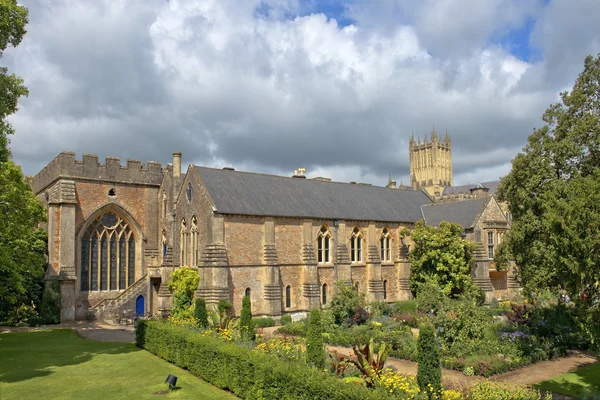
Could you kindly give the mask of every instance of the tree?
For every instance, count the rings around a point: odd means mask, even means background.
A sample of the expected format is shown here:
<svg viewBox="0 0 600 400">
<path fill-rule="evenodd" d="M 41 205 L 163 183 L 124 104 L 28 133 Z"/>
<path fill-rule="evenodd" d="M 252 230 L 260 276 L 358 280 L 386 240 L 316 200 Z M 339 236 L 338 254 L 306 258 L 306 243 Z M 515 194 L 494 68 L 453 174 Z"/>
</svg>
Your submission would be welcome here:
<svg viewBox="0 0 600 400">
<path fill-rule="evenodd" d="M 439 285 L 447 296 L 456 297 L 466 292 L 475 291 L 475 286 L 471 277 L 472 253 L 476 247 L 475 243 L 461 239 L 460 235 L 464 230 L 459 224 L 443 221 L 439 228 L 426 225 L 422 219 L 416 223 L 415 228 L 411 230 L 405 229 L 401 232 L 403 237 L 410 236 L 415 245 L 408 257 L 412 264 L 410 282 L 411 290 L 415 296 L 424 284 L 431 283 Z"/>
<path fill-rule="evenodd" d="M 513 218 L 511 229 L 506 237 L 508 247 L 517 264 L 520 278 L 526 292 L 530 294 L 547 287 L 566 290 L 571 297 L 582 304 L 592 305 L 594 300 L 600 297 L 600 275 L 597 270 L 600 263 L 600 54 L 595 58 L 589 56 L 585 59 L 583 72 L 578 77 L 571 92 L 561 92 L 561 103 L 551 105 L 542 116 L 546 126 L 534 130 L 522 152 L 518 154 L 512 162 L 512 170 L 501 182 L 498 192 L 500 198 L 508 202 Z"/>
<path fill-rule="evenodd" d="M 207 309 L 206 308 L 206 303 L 205 299 L 201 298 L 197 298 L 195 304 L 194 316 L 198 321 L 199 327 L 205 329 L 209 326 Z"/>
<path fill-rule="evenodd" d="M 310 312 L 307 331 L 307 360 L 309 364 L 311 364 L 320 369 L 324 368 L 325 364 L 325 356 L 323 335 L 323 330 L 321 322 L 320 312 L 317 308 Z"/>
<path fill-rule="evenodd" d="M 441 351 L 436 339 L 433 327 L 429 325 L 424 325 L 420 330 L 417 345 L 418 349 L 417 364 L 418 362 L 417 381 L 422 393 L 426 393 L 431 398 L 437 398 L 441 390 Z"/>
<path fill-rule="evenodd" d="M 14 133 L 14 129 L 5 118 L 13 114 L 18 110 L 17 104 L 20 97 L 28 95 L 28 91 L 21 78 L 13 74 L 9 75 L 6 67 L 0 67 L 0 164 L 9 161 L 11 152 L 8 147 L 9 141 L 8 136 Z M 28 11 L 25 7 L 17 5 L 16 0 L 0 0 L 0 59 L 9 44 L 16 48 L 21 42 L 23 37 L 26 32 L 25 27 L 28 22 Z"/>
<path fill-rule="evenodd" d="M 171 278 L 168 284 L 169 289 L 173 292 L 173 314 L 177 315 L 188 312 L 191 308 L 195 293 L 199 280 L 199 276 L 197 271 L 188 267 L 182 267 L 177 269 L 171 274 Z"/>
<path fill-rule="evenodd" d="M 366 301 L 363 294 L 359 293 L 357 289 L 340 281 L 336 283 L 336 293 L 331 301 L 330 308 L 334 318 L 334 322 L 338 325 L 346 324 L 347 325 L 353 325 L 353 317 L 358 309 L 364 309 L 366 306 Z"/>
<path fill-rule="evenodd" d="M 242 335 L 245 339 L 250 340 L 254 340 L 255 336 L 254 325 L 252 320 L 251 303 L 249 296 L 245 296 L 242 301 L 242 309 L 240 317 L 240 327 Z"/>
</svg>

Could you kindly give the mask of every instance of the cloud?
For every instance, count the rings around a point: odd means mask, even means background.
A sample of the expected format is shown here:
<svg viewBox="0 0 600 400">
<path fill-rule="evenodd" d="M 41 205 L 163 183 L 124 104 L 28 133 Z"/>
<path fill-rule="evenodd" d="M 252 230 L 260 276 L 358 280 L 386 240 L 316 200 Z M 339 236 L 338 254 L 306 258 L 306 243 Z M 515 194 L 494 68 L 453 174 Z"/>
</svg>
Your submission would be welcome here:
<svg viewBox="0 0 600 400">
<path fill-rule="evenodd" d="M 339 6 L 344 12 L 336 19 L 326 17 L 315 4 L 295 1 L 103 1 L 93 2 L 25 0 L 32 17 L 24 44 L 3 57 L 11 70 L 24 77 L 31 93 L 21 104 L 21 110 L 11 120 L 17 130 L 12 143 L 14 156 L 27 173 L 33 174 L 61 150 L 170 162 L 170 152 L 182 150 L 186 162 L 289 175 L 298 167 L 306 167 L 309 176 L 324 175 L 342 181 L 362 181 L 384 186 L 390 173 L 398 181 L 408 182 L 408 139 L 412 130 L 421 135 L 430 132 L 434 123 L 438 132 L 447 129 L 453 140 L 455 182 L 495 179 L 508 171 L 507 165 L 522 146 L 534 126 L 540 126 L 543 109 L 556 100 L 558 90 L 572 83 L 581 68 L 584 55 L 598 49 L 600 30 L 591 17 L 575 20 L 578 14 L 592 15 L 598 10 L 587 3 L 561 11 L 561 4 L 542 5 L 537 1 L 422 2 L 409 8 L 391 0 L 370 3 L 357 1 Z M 530 42 L 543 56 L 537 61 L 520 60 L 497 39 L 512 29 L 517 29 L 529 18 L 536 18 Z M 570 28 L 569 21 L 583 25 L 574 37 L 581 39 L 586 32 L 591 41 L 575 45 L 559 38 Z M 570 59 L 555 61 L 562 48 L 568 48 Z M 354 21 L 340 26 L 337 20 Z M 565 25 L 552 25 L 558 19 Z"/>
</svg>

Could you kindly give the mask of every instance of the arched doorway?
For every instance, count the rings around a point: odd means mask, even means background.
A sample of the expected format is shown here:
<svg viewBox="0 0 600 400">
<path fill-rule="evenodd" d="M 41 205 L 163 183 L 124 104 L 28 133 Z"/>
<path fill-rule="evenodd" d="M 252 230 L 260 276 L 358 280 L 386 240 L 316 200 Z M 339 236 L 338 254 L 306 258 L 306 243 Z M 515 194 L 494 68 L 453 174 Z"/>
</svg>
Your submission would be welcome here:
<svg viewBox="0 0 600 400">
<path fill-rule="evenodd" d="M 142 295 L 139 295 L 136 300 L 136 317 L 143 317 L 145 309 L 144 298 Z"/>
</svg>

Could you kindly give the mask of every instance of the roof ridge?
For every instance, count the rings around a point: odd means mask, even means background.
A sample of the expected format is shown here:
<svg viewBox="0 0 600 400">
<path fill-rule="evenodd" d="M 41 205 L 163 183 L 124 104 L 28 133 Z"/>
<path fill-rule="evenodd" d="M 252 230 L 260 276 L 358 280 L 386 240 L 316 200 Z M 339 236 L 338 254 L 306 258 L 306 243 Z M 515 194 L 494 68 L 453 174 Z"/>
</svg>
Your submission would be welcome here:
<svg viewBox="0 0 600 400">
<path fill-rule="evenodd" d="M 254 175 L 265 176 L 269 177 L 286 179 L 291 180 L 301 179 L 305 181 L 317 182 L 327 184 L 335 184 L 350 185 L 354 187 L 361 187 L 368 186 L 373 188 L 384 189 L 391 189 L 384 186 L 379 186 L 371 184 L 364 184 L 359 182 L 353 183 L 348 182 L 332 181 L 334 180 L 328 181 L 319 180 L 311 178 L 295 178 L 292 176 L 287 176 L 271 174 L 267 173 L 250 171 L 235 170 L 227 170 L 222 168 L 210 167 L 191 164 L 192 167 L 196 168 L 200 168 L 223 172 L 228 173 L 236 173 Z M 392 190 L 415 192 L 415 190 L 410 187 L 405 187 L 403 188 L 396 188 Z"/>
</svg>

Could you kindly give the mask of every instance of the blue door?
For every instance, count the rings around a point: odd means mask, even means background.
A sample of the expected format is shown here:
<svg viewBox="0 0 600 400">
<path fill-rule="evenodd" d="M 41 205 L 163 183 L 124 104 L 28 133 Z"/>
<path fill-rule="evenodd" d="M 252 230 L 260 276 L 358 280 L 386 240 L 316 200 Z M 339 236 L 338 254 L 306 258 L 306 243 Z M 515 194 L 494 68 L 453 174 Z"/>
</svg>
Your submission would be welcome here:
<svg viewBox="0 0 600 400">
<path fill-rule="evenodd" d="M 137 299 L 136 302 L 136 316 L 139 317 L 143 317 L 144 315 L 144 308 L 145 310 L 144 303 L 144 298 L 141 294 Z"/>
</svg>

